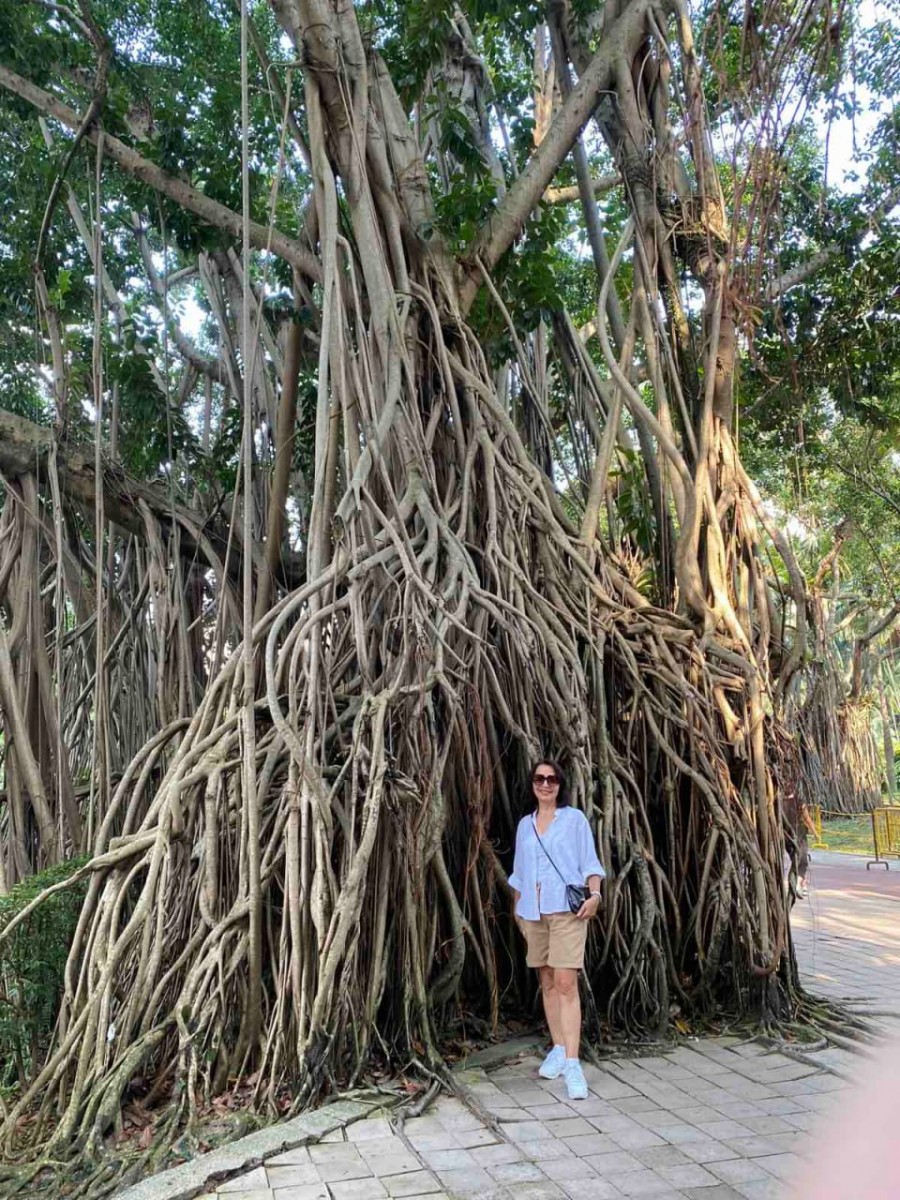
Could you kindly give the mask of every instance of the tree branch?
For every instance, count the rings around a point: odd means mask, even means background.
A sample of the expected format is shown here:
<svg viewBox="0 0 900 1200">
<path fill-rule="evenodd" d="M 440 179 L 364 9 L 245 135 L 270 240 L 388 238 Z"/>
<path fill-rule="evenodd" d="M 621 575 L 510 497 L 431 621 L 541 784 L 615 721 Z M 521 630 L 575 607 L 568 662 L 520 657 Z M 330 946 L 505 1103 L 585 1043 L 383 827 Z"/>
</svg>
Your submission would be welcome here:
<svg viewBox="0 0 900 1200">
<path fill-rule="evenodd" d="M 846 466 L 834 457 L 826 454 L 826 462 L 837 469 L 843 474 L 858 484 L 863 486 L 885 502 L 895 513 L 900 514 L 900 502 L 874 483 L 854 467 L 850 468 Z"/>
<path fill-rule="evenodd" d="M 311 157 L 306 138 L 301 129 L 291 106 L 287 104 L 287 97 L 276 75 L 268 55 L 265 42 L 252 18 L 248 13 L 247 20 L 248 35 L 263 73 L 266 83 L 275 99 L 280 113 L 284 114 L 292 137 L 301 154 L 308 170 L 311 170 Z M 236 15 L 240 20 L 241 6 L 240 0 L 232 0 L 232 7 Z"/>
<path fill-rule="evenodd" d="M 542 198 L 544 203 L 553 204 L 571 203 L 579 200 L 581 194 L 579 185 L 573 185 L 555 188 L 547 188 Z M 591 180 L 591 190 L 595 196 L 602 195 L 614 189 L 623 182 L 621 174 L 612 173 L 597 177 Z"/>
<path fill-rule="evenodd" d="M 896 601 L 887 612 L 877 619 L 857 640 L 858 644 L 864 648 L 872 641 L 890 627 L 900 615 L 900 601 Z"/>
<path fill-rule="evenodd" d="M 887 612 L 880 617 L 859 637 L 855 641 L 853 646 L 852 667 L 851 698 L 857 699 L 861 696 L 863 688 L 870 682 L 871 675 L 866 661 L 868 647 L 872 641 L 894 624 L 900 614 L 900 601 L 896 601 Z"/>
<path fill-rule="evenodd" d="M 217 565 L 210 557 L 210 549 L 224 563 L 228 541 L 228 521 L 222 514 L 210 517 L 173 503 L 167 485 L 135 479 L 115 464 L 105 463 L 102 478 L 104 510 L 108 518 L 132 534 L 145 540 L 146 530 L 139 506 L 141 500 L 159 522 L 164 532 L 171 530 L 174 521 L 180 529 L 179 547 L 184 557 Z M 0 410 L 0 474 L 11 480 L 33 473 L 48 462 L 54 435 L 54 429 L 33 423 L 14 413 Z M 93 512 L 96 494 L 96 477 L 93 448 L 57 444 L 57 466 L 60 488 L 66 497 L 88 512 Z M 293 584 L 303 578 L 303 568 L 296 562 L 283 561 L 285 578 Z M 257 568 L 262 565 L 261 549 L 255 546 L 254 559 Z M 231 560 L 235 566 L 241 557 L 231 552 Z"/>
<path fill-rule="evenodd" d="M 195 347 L 191 341 L 184 333 L 177 320 L 172 319 L 167 302 L 167 290 L 171 283 L 171 276 L 165 284 L 156 271 L 147 237 L 140 217 L 136 212 L 132 212 L 132 228 L 137 241 L 148 280 L 162 311 L 164 320 L 168 322 L 174 342 L 181 356 L 200 373 L 207 376 L 214 381 L 223 383 L 227 382 L 226 371 L 221 361 L 209 358 Z"/>
<path fill-rule="evenodd" d="M 610 260 L 599 209 L 596 200 L 597 191 L 596 182 L 590 176 L 587 156 L 581 135 L 574 140 L 573 153 L 577 182 L 575 190 L 580 199 L 588 238 L 601 289 L 610 269 Z M 549 26 L 551 42 L 560 89 L 564 98 L 570 94 L 573 84 L 564 42 L 564 35 L 558 12 L 553 12 Z M 617 354 L 621 352 L 625 337 L 625 323 L 616 288 L 607 288 L 607 310 Z M 617 173 L 611 177 L 614 181 L 610 187 L 621 181 L 621 176 Z"/>
<path fill-rule="evenodd" d="M 83 4 L 83 20 L 63 7 L 59 8 L 83 30 L 94 47 L 97 61 L 90 103 L 76 130 L 76 135 L 68 150 L 52 187 L 47 202 L 38 238 L 35 260 L 36 266 L 41 267 L 44 249 L 57 202 L 69 169 L 81 143 L 102 112 L 106 99 L 109 64 L 112 56 L 112 46 L 95 22 L 87 4 Z"/>
<path fill-rule="evenodd" d="M 198 216 L 208 224 L 226 231 L 236 238 L 241 237 L 241 215 L 205 195 L 189 184 L 172 176 L 110 134 L 104 133 L 104 153 L 124 171 Z M 319 260 L 296 240 L 276 230 L 251 221 L 250 228 L 250 243 L 254 248 L 273 252 L 296 268 L 301 274 L 317 281 L 323 279 Z M 74 131 L 80 128 L 83 120 L 75 111 L 44 90 L 0 64 L 0 85 Z M 88 129 L 84 137 L 95 146 L 99 137 L 97 129 Z"/>
<path fill-rule="evenodd" d="M 831 243 L 813 255 L 809 259 L 785 272 L 772 281 L 766 291 L 766 298 L 770 300 L 775 299 L 812 277 L 832 260 L 844 252 L 847 243 Z M 888 216 L 893 208 L 900 204 L 900 187 L 890 192 L 885 200 L 870 216 L 866 222 L 865 226 L 853 240 L 851 244 L 855 246 L 861 242 L 866 234 L 874 230 L 881 220 Z"/>
<path fill-rule="evenodd" d="M 611 85 L 614 65 L 622 54 L 630 61 L 634 42 L 644 29 L 646 14 L 653 0 L 635 0 L 613 24 L 598 50 L 557 112 L 547 134 L 507 194 L 466 251 L 463 265 L 467 276 L 460 289 L 463 312 L 469 308 L 479 287 L 478 259 L 489 272 L 512 244 L 543 195 L 560 165 L 572 149 L 576 139 L 593 113 L 601 96 Z"/>
</svg>

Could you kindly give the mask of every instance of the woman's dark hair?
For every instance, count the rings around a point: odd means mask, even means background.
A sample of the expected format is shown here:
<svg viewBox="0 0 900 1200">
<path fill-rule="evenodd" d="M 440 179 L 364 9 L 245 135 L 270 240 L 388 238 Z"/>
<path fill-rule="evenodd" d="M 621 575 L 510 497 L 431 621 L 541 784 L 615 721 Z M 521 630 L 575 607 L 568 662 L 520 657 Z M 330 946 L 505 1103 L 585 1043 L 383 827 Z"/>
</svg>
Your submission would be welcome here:
<svg viewBox="0 0 900 1200">
<path fill-rule="evenodd" d="M 559 780 L 559 787 L 556 803 L 559 808 L 571 805 L 571 801 L 566 774 L 560 764 L 554 759 L 543 757 L 533 763 L 529 772 L 527 791 L 524 807 L 526 813 L 534 810 L 536 802 L 532 784 L 534 774 L 540 766 L 551 767 Z"/>
</svg>

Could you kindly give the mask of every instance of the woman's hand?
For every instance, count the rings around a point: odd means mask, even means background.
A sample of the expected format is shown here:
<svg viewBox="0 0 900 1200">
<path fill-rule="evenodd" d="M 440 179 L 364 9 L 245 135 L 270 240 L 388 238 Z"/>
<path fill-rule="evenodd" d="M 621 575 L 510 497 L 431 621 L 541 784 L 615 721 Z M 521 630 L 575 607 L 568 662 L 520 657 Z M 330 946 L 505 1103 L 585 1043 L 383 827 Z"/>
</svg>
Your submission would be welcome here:
<svg viewBox="0 0 900 1200">
<path fill-rule="evenodd" d="M 600 902 L 600 895 L 593 895 L 586 900 L 576 914 L 577 919 L 586 920 L 595 916 L 598 910 Z"/>
</svg>

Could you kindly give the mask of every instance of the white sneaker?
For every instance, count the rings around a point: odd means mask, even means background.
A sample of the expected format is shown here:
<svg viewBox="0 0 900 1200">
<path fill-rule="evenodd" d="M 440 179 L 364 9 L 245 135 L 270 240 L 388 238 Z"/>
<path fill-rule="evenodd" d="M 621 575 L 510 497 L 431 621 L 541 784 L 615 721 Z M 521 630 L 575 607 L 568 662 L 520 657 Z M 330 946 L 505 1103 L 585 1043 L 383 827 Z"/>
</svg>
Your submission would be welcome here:
<svg viewBox="0 0 900 1200">
<path fill-rule="evenodd" d="M 563 1069 L 568 1098 L 572 1100 L 584 1100 L 588 1098 L 588 1087 L 579 1059 L 568 1059 Z"/>
<path fill-rule="evenodd" d="M 548 1080 L 555 1080 L 562 1074 L 566 1061 L 565 1050 L 563 1046 L 555 1045 L 545 1058 L 538 1071 L 539 1076 Z"/>
</svg>

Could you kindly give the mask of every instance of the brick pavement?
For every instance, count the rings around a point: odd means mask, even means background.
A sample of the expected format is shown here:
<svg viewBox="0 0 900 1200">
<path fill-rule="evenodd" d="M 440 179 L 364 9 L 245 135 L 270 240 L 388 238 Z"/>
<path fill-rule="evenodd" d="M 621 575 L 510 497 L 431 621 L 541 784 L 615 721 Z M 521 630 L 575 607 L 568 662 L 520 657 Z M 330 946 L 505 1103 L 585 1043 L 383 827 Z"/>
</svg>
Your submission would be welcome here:
<svg viewBox="0 0 900 1200">
<path fill-rule="evenodd" d="M 408 1120 L 400 1133 L 385 1117 L 359 1121 L 320 1144 L 278 1156 L 252 1173 L 218 1188 L 219 1200 L 368 1200 L 379 1197 L 504 1200 L 559 1200 L 587 1196 L 595 1200 L 651 1196 L 663 1200 L 761 1200 L 782 1195 L 782 1181 L 794 1171 L 810 1145 L 807 1132 L 819 1113 L 833 1106 L 846 1084 L 842 1079 L 751 1042 L 725 1037 L 700 1040 L 654 1055 L 612 1058 L 585 1070 L 591 1091 L 588 1101 L 567 1103 L 563 1081 L 546 1082 L 536 1077 L 539 1057 L 524 1054 L 496 1069 L 474 1068 L 459 1073 L 459 1083 L 492 1118 L 485 1123 L 456 1098 L 443 1097 L 426 1116 Z"/>
<path fill-rule="evenodd" d="M 722 1037 L 696 1040 L 653 1053 L 605 1059 L 601 1065 L 584 1067 L 591 1091 L 588 1101 L 568 1103 L 563 1081 L 545 1082 L 535 1075 L 540 1058 L 526 1052 L 496 1068 L 472 1067 L 458 1073 L 459 1084 L 486 1113 L 483 1121 L 457 1098 L 443 1097 L 423 1116 L 408 1120 L 401 1129 L 384 1117 L 360 1121 L 333 1133 L 317 1145 L 284 1154 L 218 1189 L 215 1200 L 376 1200 L 380 1197 L 404 1197 L 408 1200 L 615 1200 L 649 1196 L 659 1200 L 788 1200 L 791 1179 L 815 1148 L 815 1126 L 821 1115 L 838 1104 L 859 1059 L 833 1047 L 802 1062 L 754 1041 Z M 900 981 L 900 872 L 865 873 L 865 861 L 818 853 L 814 857 L 811 896 L 795 908 L 794 926 L 800 966 L 811 989 L 879 1014 L 896 1011 L 900 1021 Z"/>
<path fill-rule="evenodd" d="M 888 871 L 878 865 L 866 870 L 867 857 L 815 851 L 812 855 L 809 897 L 795 906 L 792 925 L 799 960 L 810 990 L 860 1008 L 895 1009 L 900 1016 L 900 862 L 893 862 Z"/>
</svg>

